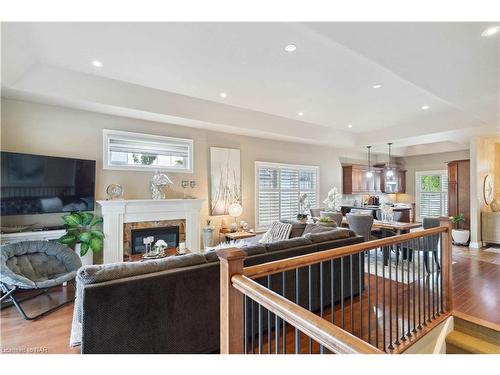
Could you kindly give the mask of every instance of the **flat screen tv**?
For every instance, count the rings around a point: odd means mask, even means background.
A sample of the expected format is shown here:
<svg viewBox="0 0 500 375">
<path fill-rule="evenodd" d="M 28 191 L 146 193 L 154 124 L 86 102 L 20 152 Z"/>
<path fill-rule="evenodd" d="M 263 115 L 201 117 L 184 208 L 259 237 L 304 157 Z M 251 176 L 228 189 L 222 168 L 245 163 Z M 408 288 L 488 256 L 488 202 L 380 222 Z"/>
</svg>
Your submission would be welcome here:
<svg viewBox="0 0 500 375">
<path fill-rule="evenodd" d="M 95 160 L 87 160 L 6 152 L 0 152 L 1 164 L 1 215 L 24 215 L 67 212 L 76 211 L 94 211 L 95 193 Z"/>
</svg>

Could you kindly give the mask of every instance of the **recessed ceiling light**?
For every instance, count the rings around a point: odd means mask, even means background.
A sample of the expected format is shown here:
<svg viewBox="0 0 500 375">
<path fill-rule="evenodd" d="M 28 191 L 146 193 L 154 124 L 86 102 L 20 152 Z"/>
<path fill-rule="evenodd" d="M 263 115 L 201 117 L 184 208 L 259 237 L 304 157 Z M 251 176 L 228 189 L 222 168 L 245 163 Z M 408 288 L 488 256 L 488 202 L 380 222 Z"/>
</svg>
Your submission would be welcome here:
<svg viewBox="0 0 500 375">
<path fill-rule="evenodd" d="M 382 85 L 380 84 L 376 84 L 372 86 L 374 89 L 378 89 L 382 87 Z"/>
<path fill-rule="evenodd" d="M 284 48 L 286 52 L 293 52 L 297 49 L 296 45 L 292 44 L 288 44 L 290 45 L 286 45 L 285 48 Z"/>
<path fill-rule="evenodd" d="M 500 32 L 500 26 L 493 26 L 484 30 L 481 34 L 482 37 L 489 37 L 494 35 Z"/>
<path fill-rule="evenodd" d="M 423 110 L 427 110 L 431 107 L 428 105 L 424 105 L 420 108 Z"/>
<path fill-rule="evenodd" d="M 103 65 L 101 61 L 97 60 L 93 60 L 92 63 L 93 66 L 99 68 L 101 68 Z"/>
<path fill-rule="evenodd" d="M 305 114 L 302 112 L 298 112 L 298 116 L 302 116 L 301 117 Z"/>
<path fill-rule="evenodd" d="M 348 128 L 352 128 L 354 126 L 352 124 L 348 124 L 347 126 Z"/>
<path fill-rule="evenodd" d="M 219 95 L 220 97 L 225 98 L 227 97 L 227 93 L 225 92 L 221 92 Z"/>
</svg>

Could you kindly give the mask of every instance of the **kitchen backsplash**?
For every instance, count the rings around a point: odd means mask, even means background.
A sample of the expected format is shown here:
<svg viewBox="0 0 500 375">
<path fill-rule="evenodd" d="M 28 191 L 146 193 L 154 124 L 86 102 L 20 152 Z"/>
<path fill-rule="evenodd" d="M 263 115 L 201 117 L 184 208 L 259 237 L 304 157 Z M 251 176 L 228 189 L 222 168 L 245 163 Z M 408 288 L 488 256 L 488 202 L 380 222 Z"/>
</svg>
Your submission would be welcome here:
<svg viewBox="0 0 500 375">
<path fill-rule="evenodd" d="M 342 196 L 342 205 L 362 206 L 363 201 L 367 201 L 370 195 L 366 194 L 354 194 L 350 195 L 347 194 Z M 396 195 L 380 194 L 373 194 L 379 197 L 379 201 L 380 205 L 388 203 L 396 203 Z"/>
</svg>

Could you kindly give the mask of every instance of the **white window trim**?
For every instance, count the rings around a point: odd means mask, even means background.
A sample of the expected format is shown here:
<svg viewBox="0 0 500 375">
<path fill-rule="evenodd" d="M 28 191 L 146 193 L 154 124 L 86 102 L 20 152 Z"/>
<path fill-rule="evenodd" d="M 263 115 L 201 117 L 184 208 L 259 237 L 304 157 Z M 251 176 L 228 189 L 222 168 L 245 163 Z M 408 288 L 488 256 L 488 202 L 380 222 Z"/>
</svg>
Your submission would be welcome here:
<svg viewBox="0 0 500 375">
<path fill-rule="evenodd" d="M 108 170 L 140 171 L 145 172 L 149 172 L 158 170 L 173 173 L 194 173 L 194 147 L 192 139 L 179 138 L 141 133 L 140 133 L 109 129 L 103 129 L 103 169 Z M 120 166 L 109 164 L 109 137 L 113 135 L 124 136 L 135 136 L 144 139 L 149 139 L 153 141 L 171 141 L 184 142 L 189 144 L 189 168 L 180 170 L 180 169 L 157 166 L 136 166 L 128 165 Z"/>
<path fill-rule="evenodd" d="M 257 231 L 264 231 L 268 229 L 268 226 L 261 226 L 258 221 L 259 215 L 259 188 L 258 169 L 263 167 L 278 168 L 292 168 L 302 170 L 315 170 L 317 178 L 315 191 L 317 199 L 319 199 L 320 183 L 320 170 L 319 166 L 306 165 L 292 164 L 282 163 L 268 162 L 256 161 L 254 170 L 255 188 L 254 204 L 255 206 L 255 215 L 254 219 L 255 225 Z"/>
<path fill-rule="evenodd" d="M 448 175 L 448 171 L 446 170 L 429 170 L 427 171 L 416 171 L 415 174 L 415 205 L 416 215 L 415 217 L 416 221 L 422 221 L 422 219 L 420 211 L 420 201 L 421 201 L 420 197 L 419 182 L 422 176 L 427 175 Z"/>
</svg>

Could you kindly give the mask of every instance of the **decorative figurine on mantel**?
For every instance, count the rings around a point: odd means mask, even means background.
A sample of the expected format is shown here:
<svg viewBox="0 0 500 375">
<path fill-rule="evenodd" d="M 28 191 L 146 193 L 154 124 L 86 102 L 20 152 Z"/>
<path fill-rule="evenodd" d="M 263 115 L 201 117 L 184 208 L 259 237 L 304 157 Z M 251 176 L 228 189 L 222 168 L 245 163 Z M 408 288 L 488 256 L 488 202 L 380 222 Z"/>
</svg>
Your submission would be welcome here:
<svg viewBox="0 0 500 375">
<path fill-rule="evenodd" d="M 163 188 L 167 187 L 173 183 L 168 176 L 164 173 L 157 171 L 153 176 L 150 183 L 150 189 L 152 196 L 152 200 L 160 200 L 165 199 L 166 196 Z"/>
<path fill-rule="evenodd" d="M 341 210 L 341 206 L 342 194 L 339 194 L 337 189 L 338 188 L 334 187 L 328 192 L 328 194 L 327 198 L 322 202 L 326 205 L 326 210 L 332 212 L 337 212 Z"/>
</svg>

